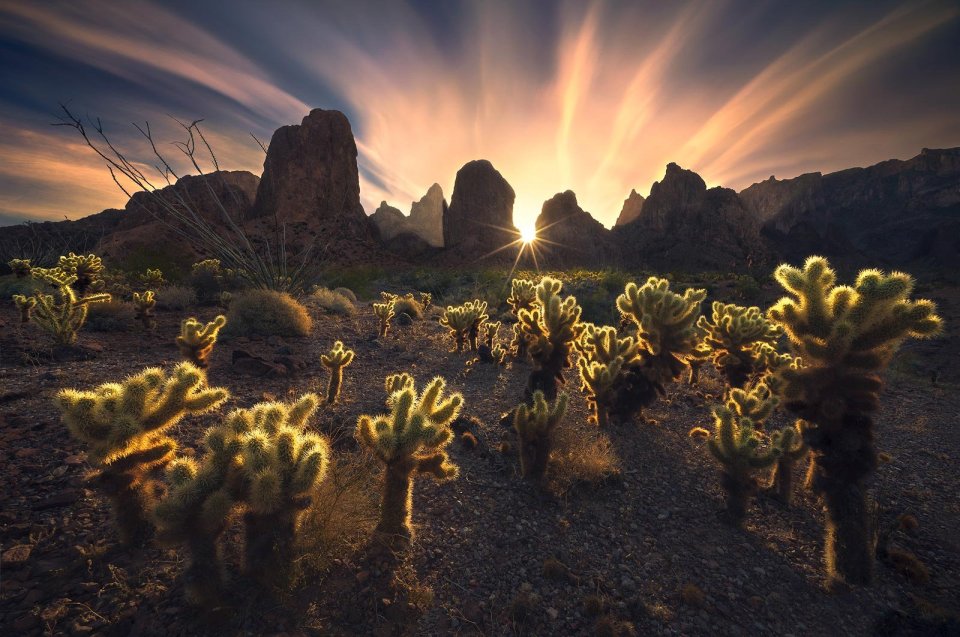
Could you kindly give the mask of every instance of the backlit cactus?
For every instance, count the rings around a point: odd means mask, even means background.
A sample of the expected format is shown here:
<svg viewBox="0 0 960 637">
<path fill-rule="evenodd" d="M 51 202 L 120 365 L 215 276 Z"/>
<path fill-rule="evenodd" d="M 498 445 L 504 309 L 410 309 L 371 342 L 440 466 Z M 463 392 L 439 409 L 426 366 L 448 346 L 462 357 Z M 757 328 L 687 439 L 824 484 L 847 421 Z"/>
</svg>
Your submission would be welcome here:
<svg viewBox="0 0 960 637">
<path fill-rule="evenodd" d="M 153 470 L 170 462 L 176 448 L 176 442 L 165 432 L 187 415 L 203 413 L 217 407 L 229 397 L 226 389 L 206 387 L 206 378 L 203 372 L 189 363 L 180 363 L 170 375 L 158 368 L 149 368 L 118 383 L 107 383 L 89 391 L 66 389 L 59 392 L 54 400 L 71 435 L 87 445 L 90 461 L 98 469 L 92 483 L 112 501 L 120 537 L 126 544 L 141 541 L 149 532 L 148 513 L 153 504 L 155 484 L 150 475 Z"/>
<path fill-rule="evenodd" d="M 326 395 L 326 403 L 331 404 L 336 403 L 339 399 L 343 378 L 343 369 L 353 361 L 355 353 L 351 350 L 345 350 L 342 341 L 336 341 L 330 352 L 321 355 L 321 364 L 331 372 Z"/>
<path fill-rule="evenodd" d="M 72 285 L 81 296 L 89 289 L 100 281 L 100 276 L 104 269 L 101 258 L 93 254 L 79 255 L 72 252 L 65 256 L 61 256 L 56 269 L 60 270 L 66 275 L 76 277 Z"/>
<path fill-rule="evenodd" d="M 10 260 L 7 265 L 10 267 L 14 275 L 18 278 L 24 278 L 30 275 L 32 267 L 31 264 L 30 259 L 19 259 L 15 258 Z"/>
<path fill-rule="evenodd" d="M 189 361 L 201 368 L 206 368 L 209 364 L 209 357 L 217 340 L 218 333 L 226 324 L 227 320 L 225 316 L 219 315 L 212 321 L 205 324 L 192 317 L 185 319 L 181 324 L 181 333 L 176 338 L 176 343 L 182 356 Z"/>
<path fill-rule="evenodd" d="M 531 405 L 521 403 L 514 412 L 514 427 L 519 439 L 521 473 L 524 478 L 539 481 L 544 477 L 552 448 L 553 432 L 565 415 L 568 399 L 566 392 L 559 392 L 553 404 L 548 403 L 543 392 L 538 390 L 533 395 Z"/>
<path fill-rule="evenodd" d="M 802 359 L 802 365 L 781 367 L 778 374 L 786 407 L 808 423 L 802 435 L 813 456 L 811 487 L 825 499 L 826 527 L 825 552 L 829 580 L 863 585 L 872 581 L 874 561 L 873 538 L 864 482 L 877 465 L 877 453 L 873 443 L 872 413 L 878 410 L 881 375 L 902 343 L 909 338 L 929 338 L 941 332 L 942 324 L 933 301 L 909 299 L 915 283 L 909 275 L 898 272 L 885 274 L 877 270 L 862 270 L 853 286 L 836 285 L 836 274 L 823 257 L 809 257 L 801 269 L 782 264 L 775 272 L 775 278 L 789 293 L 768 310 L 769 320 L 784 329 L 794 354 Z"/>
<path fill-rule="evenodd" d="M 362 415 L 358 420 L 356 435 L 360 444 L 371 450 L 385 466 L 383 493 L 380 520 L 376 528 L 377 537 L 389 546 L 407 544 L 413 535 L 411 520 L 413 476 L 427 473 L 440 481 L 456 477 L 459 468 L 452 464 L 445 450 L 452 438 L 450 425 L 458 416 L 464 400 L 459 392 L 444 396 L 446 382 L 437 376 L 418 394 L 412 383 L 406 384 L 388 399 L 391 413 L 375 416 Z"/>
<path fill-rule="evenodd" d="M 458 306 L 448 306 L 440 320 L 440 325 L 448 328 L 455 342 L 457 353 L 462 352 L 465 344 L 469 343 L 471 351 L 476 352 L 482 324 L 489 318 L 486 312 L 488 303 L 478 300 L 473 300 Z"/>
<path fill-rule="evenodd" d="M 86 320 L 90 304 L 111 301 L 111 295 L 103 293 L 81 296 L 71 287 L 76 281 L 75 275 L 68 275 L 56 268 L 38 272 L 40 268 L 33 268 L 33 275 L 45 281 L 54 288 L 54 295 L 48 295 L 37 291 L 33 296 L 35 302 L 31 316 L 34 323 L 50 335 L 58 345 L 65 346 L 73 345 L 77 341 L 78 334 Z"/>
<path fill-rule="evenodd" d="M 11 297 L 16 307 L 20 313 L 21 323 L 22 324 L 28 323 L 31 318 L 32 310 L 37 306 L 37 298 L 32 296 L 28 297 L 20 294 L 16 294 Z"/>
<path fill-rule="evenodd" d="M 608 410 L 616 398 L 617 386 L 621 378 L 621 372 L 625 366 L 633 365 L 639 361 L 637 342 L 633 337 L 619 338 L 614 327 L 598 327 L 591 324 L 586 326 L 580 338 L 578 348 L 581 353 L 577 363 L 582 389 L 586 392 L 587 400 L 592 412 L 591 421 L 600 426 L 606 426 L 608 418 Z"/>
<path fill-rule="evenodd" d="M 162 271 L 159 269 L 152 269 L 148 268 L 144 273 L 139 276 L 141 283 L 148 289 L 157 289 L 166 284 Z"/>
<path fill-rule="evenodd" d="M 809 449 L 803 440 L 802 430 L 805 425 L 804 421 L 798 420 L 791 426 L 786 427 L 778 432 L 778 445 L 781 450 L 781 454 L 778 458 L 770 491 L 777 499 L 788 505 L 792 503 L 793 499 L 794 469 L 797 463 L 807 456 Z"/>
<path fill-rule="evenodd" d="M 767 320 L 758 307 L 745 307 L 714 301 L 711 316 L 700 316 L 696 324 L 704 333 L 702 345 L 709 353 L 715 367 L 723 373 L 732 387 L 742 387 L 750 378 L 754 372 L 752 348 L 759 343 L 764 343 L 772 346 L 782 334 L 782 329 Z"/>
<path fill-rule="evenodd" d="M 415 383 L 414 378 L 409 373 L 401 373 L 390 375 L 385 378 L 385 389 L 388 399 L 387 403 L 390 407 L 390 398 L 395 394 L 400 391 L 413 388 Z"/>
<path fill-rule="evenodd" d="M 536 286 L 532 281 L 521 279 L 514 279 L 511 283 L 511 292 L 507 300 L 514 318 L 519 321 L 519 311 L 524 310 L 532 310 L 536 301 Z M 527 342 L 519 323 L 515 323 L 513 329 L 513 339 L 511 343 L 511 354 L 520 359 L 524 359 L 527 354 Z"/>
<path fill-rule="evenodd" d="M 394 318 L 395 314 L 392 302 L 387 302 L 383 303 L 374 303 L 373 306 L 374 313 L 378 319 L 379 322 L 378 337 L 382 339 L 387 336 L 389 329 L 390 321 Z"/>
<path fill-rule="evenodd" d="M 500 321 L 492 322 L 489 321 L 483 324 L 483 331 L 482 342 L 478 347 L 478 357 L 481 362 L 489 363 L 502 364 L 506 358 L 506 351 L 501 347 L 497 338 L 502 323 Z"/>
<path fill-rule="evenodd" d="M 537 390 L 542 391 L 547 399 L 553 400 L 557 394 L 557 385 L 563 383 L 562 370 L 571 366 L 570 357 L 582 329 L 580 322 L 581 309 L 574 296 L 569 296 L 562 300 L 559 295 L 562 285 L 561 281 L 548 277 L 544 277 L 535 289 L 536 302 L 533 308 L 520 310 L 518 326 L 529 353 L 534 362 L 534 369 L 528 381 L 527 394 L 530 399 Z"/>
<path fill-rule="evenodd" d="M 135 310 L 135 319 L 140 320 L 144 327 L 148 330 L 155 330 L 156 324 L 153 312 L 156 305 L 155 293 L 151 290 L 147 290 L 142 294 L 134 292 L 132 297 Z"/>
</svg>

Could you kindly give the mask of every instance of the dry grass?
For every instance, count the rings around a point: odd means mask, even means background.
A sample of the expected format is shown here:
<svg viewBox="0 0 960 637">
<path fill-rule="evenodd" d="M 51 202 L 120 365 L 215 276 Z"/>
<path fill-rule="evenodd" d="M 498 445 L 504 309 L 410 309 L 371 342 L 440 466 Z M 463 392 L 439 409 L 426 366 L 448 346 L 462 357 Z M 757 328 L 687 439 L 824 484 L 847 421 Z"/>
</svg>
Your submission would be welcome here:
<svg viewBox="0 0 960 637">
<path fill-rule="evenodd" d="M 238 295 L 232 300 L 227 317 L 229 322 L 224 330 L 226 334 L 245 336 L 260 335 L 265 337 L 276 336 L 308 336 L 312 329 L 312 320 L 305 307 L 288 294 L 269 290 L 249 290 Z"/>
<path fill-rule="evenodd" d="M 598 485 L 620 473 L 620 461 L 607 434 L 590 425 L 574 425 L 564 422 L 554 432 L 554 447 L 551 457 L 550 474 L 551 484 L 559 493 L 564 493 L 577 484 Z"/>
</svg>

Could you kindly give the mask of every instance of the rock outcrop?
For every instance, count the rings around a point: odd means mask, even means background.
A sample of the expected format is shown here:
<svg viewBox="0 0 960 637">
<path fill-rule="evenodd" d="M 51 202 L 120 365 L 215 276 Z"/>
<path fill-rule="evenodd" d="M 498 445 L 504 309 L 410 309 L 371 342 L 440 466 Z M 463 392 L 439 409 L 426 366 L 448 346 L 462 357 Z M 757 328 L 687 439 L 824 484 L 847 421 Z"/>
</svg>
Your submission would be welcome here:
<svg viewBox="0 0 960 637">
<path fill-rule="evenodd" d="M 538 239 L 535 244 L 537 258 L 540 265 L 555 268 L 564 268 L 576 266 L 599 267 L 617 264 L 616 249 L 611 232 L 579 206 L 574 192 L 568 190 L 554 196 L 543 204 L 542 210 L 535 223 Z"/>
<path fill-rule="evenodd" d="M 439 248 L 444 246 L 443 223 L 443 218 L 448 206 L 443 194 L 442 188 L 435 182 L 420 200 L 412 203 L 409 218 L 410 227 L 411 231 L 421 237 L 432 247 Z"/>
<path fill-rule="evenodd" d="M 402 233 L 410 232 L 410 225 L 406 216 L 398 209 L 389 205 L 386 201 L 382 201 L 379 208 L 369 217 L 376 227 L 381 241 L 387 242 Z"/>
<path fill-rule="evenodd" d="M 514 250 L 502 248 L 518 242 L 519 234 L 513 224 L 514 191 L 504 177 L 487 160 L 476 160 L 467 163 L 458 171 L 450 204 L 443 216 L 443 232 L 446 260 L 467 264 L 478 260 L 489 261 L 511 260 L 517 255 Z"/>
<path fill-rule="evenodd" d="M 649 197 L 644 201 L 641 215 L 632 222 L 614 228 L 614 234 L 624 267 L 651 267 L 659 269 L 712 270 L 738 270 L 765 262 L 769 257 L 759 233 L 759 223 L 755 215 L 746 209 L 734 190 L 717 187 L 708 190 L 702 177 L 671 162 L 667 167 L 664 179 L 653 184 Z"/>
<path fill-rule="evenodd" d="M 853 265 L 861 266 L 957 268 L 960 264 L 960 149 L 925 150 L 910 160 L 889 160 L 867 168 L 854 168 L 824 175 L 813 173 L 786 180 L 769 179 L 746 188 L 739 194 L 747 208 L 762 221 L 762 233 L 781 258 L 797 262 L 810 253 L 819 253 Z"/>
<path fill-rule="evenodd" d="M 644 197 L 638 194 L 635 189 L 632 189 L 628 197 L 624 202 L 620 213 L 614 226 L 623 226 L 637 219 L 641 214 L 644 202 Z"/>
</svg>

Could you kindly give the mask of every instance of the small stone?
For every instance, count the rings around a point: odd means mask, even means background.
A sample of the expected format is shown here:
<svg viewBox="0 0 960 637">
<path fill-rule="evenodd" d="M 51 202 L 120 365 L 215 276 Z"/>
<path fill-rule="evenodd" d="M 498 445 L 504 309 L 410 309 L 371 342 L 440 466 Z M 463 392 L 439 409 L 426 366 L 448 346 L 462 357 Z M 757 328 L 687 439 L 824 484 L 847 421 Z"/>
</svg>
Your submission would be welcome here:
<svg viewBox="0 0 960 637">
<path fill-rule="evenodd" d="M 405 312 L 401 312 L 395 319 L 396 324 L 400 326 L 408 326 L 413 324 L 413 320 L 411 316 Z"/>
</svg>

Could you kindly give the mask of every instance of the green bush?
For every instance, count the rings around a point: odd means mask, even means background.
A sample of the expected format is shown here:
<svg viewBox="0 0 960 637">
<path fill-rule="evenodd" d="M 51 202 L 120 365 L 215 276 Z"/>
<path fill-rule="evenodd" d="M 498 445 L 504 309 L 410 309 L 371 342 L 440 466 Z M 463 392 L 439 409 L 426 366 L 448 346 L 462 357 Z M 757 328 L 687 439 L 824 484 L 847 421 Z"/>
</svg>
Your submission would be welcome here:
<svg viewBox="0 0 960 637">
<path fill-rule="evenodd" d="M 356 308 L 350 298 L 336 291 L 332 291 L 326 288 L 320 287 L 315 290 L 311 296 L 318 306 L 328 313 L 337 315 L 346 316 L 352 315 L 356 313 Z"/>
<path fill-rule="evenodd" d="M 156 291 L 156 299 L 158 307 L 165 310 L 183 310 L 197 305 L 197 295 L 193 288 L 183 286 L 171 285 Z"/>
<path fill-rule="evenodd" d="M 224 333 L 233 336 L 270 335 L 287 336 L 307 336 L 312 328 L 312 321 L 305 307 L 288 294 L 269 290 L 251 290 L 238 294 L 232 301 L 227 315 L 228 321 Z"/>
</svg>

